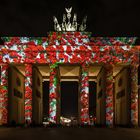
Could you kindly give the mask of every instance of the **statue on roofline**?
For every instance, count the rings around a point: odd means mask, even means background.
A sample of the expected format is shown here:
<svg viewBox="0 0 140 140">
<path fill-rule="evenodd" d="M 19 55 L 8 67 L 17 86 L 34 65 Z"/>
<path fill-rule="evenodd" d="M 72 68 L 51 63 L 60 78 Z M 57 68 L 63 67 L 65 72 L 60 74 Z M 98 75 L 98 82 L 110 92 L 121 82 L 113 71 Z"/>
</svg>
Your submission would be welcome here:
<svg viewBox="0 0 140 140">
<path fill-rule="evenodd" d="M 67 16 L 68 22 L 66 22 L 66 14 L 63 14 L 63 20 L 62 24 L 59 24 L 57 18 L 55 16 L 53 17 L 54 23 L 54 30 L 57 31 L 77 31 L 78 30 L 78 26 L 79 24 L 77 22 L 77 16 L 74 12 L 73 22 L 71 24 L 71 15 L 72 7 L 70 8 L 65 8 L 66 12 L 67 12 Z M 86 26 L 87 16 L 85 16 L 82 22 L 82 23 L 79 28 L 79 31 L 85 31 L 86 30 Z"/>
</svg>

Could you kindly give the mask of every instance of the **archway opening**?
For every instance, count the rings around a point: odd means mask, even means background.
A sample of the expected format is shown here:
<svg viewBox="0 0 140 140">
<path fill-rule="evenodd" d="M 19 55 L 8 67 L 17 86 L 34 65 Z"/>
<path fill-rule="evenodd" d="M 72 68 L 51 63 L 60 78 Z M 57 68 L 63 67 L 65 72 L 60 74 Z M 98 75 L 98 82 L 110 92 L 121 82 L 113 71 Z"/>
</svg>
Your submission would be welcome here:
<svg viewBox="0 0 140 140">
<path fill-rule="evenodd" d="M 89 111 L 90 121 L 91 125 L 93 123 L 95 123 L 96 119 L 96 94 L 97 90 L 96 92 L 97 88 L 97 83 L 94 81 L 89 81 Z"/>
<path fill-rule="evenodd" d="M 49 81 L 43 81 L 43 121 L 48 121 L 49 115 Z"/>
<path fill-rule="evenodd" d="M 79 85 L 77 81 L 62 81 L 61 84 L 61 116 L 60 120 L 62 124 L 66 122 L 65 121 L 63 122 L 62 123 L 63 118 L 67 120 L 67 119 L 71 121 L 72 124 L 74 120 L 76 124 L 77 121 L 78 123 L 78 85 Z"/>
</svg>

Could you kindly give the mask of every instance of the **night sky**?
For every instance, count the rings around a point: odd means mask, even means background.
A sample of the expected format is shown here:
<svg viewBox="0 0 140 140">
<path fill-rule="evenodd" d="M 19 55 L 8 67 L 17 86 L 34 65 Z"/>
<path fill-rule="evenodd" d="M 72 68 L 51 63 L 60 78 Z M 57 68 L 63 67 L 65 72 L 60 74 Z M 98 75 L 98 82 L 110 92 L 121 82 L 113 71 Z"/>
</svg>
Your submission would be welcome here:
<svg viewBox="0 0 140 140">
<path fill-rule="evenodd" d="M 53 31 L 53 20 L 52 18 L 54 14 L 58 18 L 59 22 L 62 21 L 62 15 L 65 9 L 63 8 L 73 6 L 73 12 L 77 12 L 79 23 L 81 22 L 82 18 L 86 15 L 88 16 L 87 23 L 87 27 L 88 25 L 87 31 L 91 31 L 94 36 L 139 36 L 140 30 L 140 25 L 139 16 L 140 10 L 139 5 L 136 0 L 88 0 L 84 1 L 80 0 L 40 0 L 36 1 L 30 0 L 14 0 L 10 1 L 8 0 L 4 0 L 0 2 L 0 35 L 3 36 L 46 36 L 48 31 Z"/>
</svg>

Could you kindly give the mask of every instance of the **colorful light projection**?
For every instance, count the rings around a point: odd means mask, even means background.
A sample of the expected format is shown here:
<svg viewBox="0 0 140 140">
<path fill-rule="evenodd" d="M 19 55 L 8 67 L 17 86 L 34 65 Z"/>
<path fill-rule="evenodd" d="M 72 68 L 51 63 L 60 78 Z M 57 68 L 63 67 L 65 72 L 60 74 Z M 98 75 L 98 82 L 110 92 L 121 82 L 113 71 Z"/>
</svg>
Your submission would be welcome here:
<svg viewBox="0 0 140 140">
<path fill-rule="evenodd" d="M 26 37 L 2 37 L 7 42 L 2 46 L 0 46 L 0 63 L 3 64 L 17 63 L 15 64 L 21 63 L 25 64 L 26 69 L 25 92 L 25 120 L 32 120 L 32 88 L 31 90 L 32 82 L 32 71 L 31 64 L 36 63 L 46 63 L 54 65 L 58 63 L 78 63 L 82 64 L 86 62 L 88 64 L 96 63 L 113 64 L 126 63 L 130 64 L 138 60 L 138 56 L 134 53 L 140 50 L 132 45 L 135 43 L 136 38 L 123 38 L 119 37 L 115 38 L 98 38 L 91 39 L 91 33 L 85 32 L 50 32 L 47 37 L 38 38 Z M 50 79 L 50 122 L 56 123 L 57 96 L 56 89 L 56 83 L 57 79 L 54 74 L 55 72 L 54 68 L 51 72 L 52 76 Z M 7 98 L 8 94 L 7 89 L 7 72 L 3 67 L 2 72 L 2 81 L 1 99 L 3 103 L 1 103 L 2 117 L 3 122 L 7 123 Z M 108 73 L 107 80 L 107 84 L 108 82 L 106 93 L 106 102 L 107 112 L 106 121 L 108 125 L 112 124 L 113 117 L 112 109 L 113 111 L 112 104 L 112 93 L 111 89 L 112 85 Z M 81 97 L 83 106 L 83 110 L 81 110 L 82 114 L 82 121 L 88 122 L 88 117 L 85 117 L 88 109 L 87 108 L 88 104 L 86 99 L 88 95 L 87 90 L 87 86 L 84 91 L 82 91 Z M 86 72 L 83 72 L 83 82 L 87 77 Z M 138 101 L 134 100 L 135 104 Z M 133 104 L 132 107 L 132 113 L 133 111 Z M 135 116 L 134 113 L 131 114 Z"/>
<path fill-rule="evenodd" d="M 4 65 L 2 65 L 1 68 L 1 79 L 0 77 L 1 81 L 1 85 L 0 100 L 0 121 L 2 124 L 6 124 L 7 122 L 7 117 L 8 113 L 7 109 L 8 105 L 8 65 L 6 64 Z"/>
<path fill-rule="evenodd" d="M 25 64 L 25 121 L 28 121 L 30 124 L 32 121 L 32 65 L 30 64 Z"/>
<path fill-rule="evenodd" d="M 79 38 L 83 40 L 86 36 L 86 38 L 88 37 L 90 47 L 91 46 L 115 46 L 113 45 L 120 46 L 129 46 L 134 45 L 135 41 L 136 41 L 137 37 L 91 37 L 93 36 L 91 32 L 49 32 L 48 35 L 48 37 L 2 37 L 2 38 L 4 41 L 5 42 L 4 45 L 11 48 L 11 49 L 17 46 L 22 45 L 40 45 L 44 47 L 50 45 L 66 45 L 66 42 L 72 43 L 73 41 L 73 45 L 75 44 L 76 40 L 80 43 L 80 42 Z M 81 34 L 83 35 L 85 36 L 81 36 Z M 72 41 L 72 42 L 70 41 L 71 39 Z M 78 38 L 76 37 L 80 37 Z M 54 44 L 55 43 L 57 44 Z M 19 48 L 20 50 L 20 47 Z"/>
<path fill-rule="evenodd" d="M 81 113 L 80 120 L 81 118 L 81 124 L 88 124 L 90 123 L 89 120 L 90 122 L 89 117 L 89 87 L 88 72 L 88 68 L 85 63 L 84 65 L 82 65 L 81 75 L 81 79 L 80 83 L 81 83 L 80 91 L 81 89 L 80 94 L 80 103 L 81 101 L 80 105 Z"/>
<path fill-rule="evenodd" d="M 92 41 L 90 40 L 91 34 L 90 32 L 50 32 L 48 36 L 48 37 L 37 38 L 29 37 L 30 38 L 24 37 L 3 37 L 3 39 L 7 42 L 2 46 L 0 46 L 1 48 L 0 53 L 2 53 L 1 60 L 0 58 L 0 63 L 54 63 L 58 62 L 71 63 L 82 63 L 86 61 L 90 63 L 113 63 L 111 64 L 120 63 L 130 63 L 132 54 L 135 47 L 133 47 L 136 38 L 125 38 L 127 37 L 121 38 L 122 37 L 114 38 L 103 38 Z M 101 42 L 100 44 L 94 43 L 94 41 Z M 117 44 L 117 42 L 121 42 L 119 44 L 123 46 L 121 46 L 117 45 Z M 129 45 L 127 45 L 127 41 Z"/>
<path fill-rule="evenodd" d="M 58 97 L 57 93 L 58 95 L 57 90 L 57 65 L 51 65 L 50 68 L 50 86 L 49 101 L 49 122 L 52 123 L 56 123 L 56 119 L 57 115 L 56 117 L 57 109 L 57 95 Z"/>
<path fill-rule="evenodd" d="M 93 44 L 97 46 L 106 46 L 107 45 L 112 46 L 116 45 L 117 46 L 124 46 L 133 45 L 135 42 L 137 38 L 135 37 L 136 38 L 132 37 L 91 37 L 91 39 L 90 39 L 92 43 Z"/>
</svg>

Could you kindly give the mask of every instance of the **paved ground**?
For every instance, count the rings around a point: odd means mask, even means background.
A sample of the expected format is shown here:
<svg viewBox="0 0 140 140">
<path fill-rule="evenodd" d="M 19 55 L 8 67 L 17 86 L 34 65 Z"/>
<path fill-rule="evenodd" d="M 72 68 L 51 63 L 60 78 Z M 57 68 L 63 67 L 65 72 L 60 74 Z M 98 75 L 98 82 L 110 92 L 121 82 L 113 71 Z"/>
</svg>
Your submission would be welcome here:
<svg viewBox="0 0 140 140">
<path fill-rule="evenodd" d="M 127 140 L 140 140 L 140 128 L 135 129 L 129 128 L 115 128 L 111 129 L 107 128 L 0 128 L 0 140 L 77 140 L 75 139 L 80 140 L 122 140 L 120 139 Z"/>
</svg>

